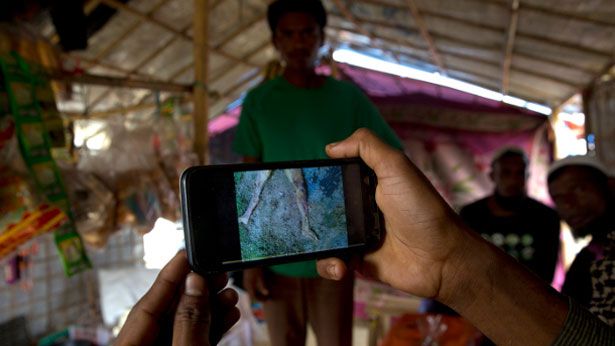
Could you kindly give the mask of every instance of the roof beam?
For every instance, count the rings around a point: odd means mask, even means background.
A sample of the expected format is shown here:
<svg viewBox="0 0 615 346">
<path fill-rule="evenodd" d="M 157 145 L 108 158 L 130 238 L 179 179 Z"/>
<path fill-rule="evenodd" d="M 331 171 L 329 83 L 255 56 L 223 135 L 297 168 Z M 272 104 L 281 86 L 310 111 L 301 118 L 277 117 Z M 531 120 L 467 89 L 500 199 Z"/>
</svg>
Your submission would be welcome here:
<svg viewBox="0 0 615 346">
<path fill-rule="evenodd" d="M 565 85 L 571 87 L 578 87 L 578 85 L 572 82 L 567 80 L 533 71 L 528 70 L 520 68 L 511 68 L 510 70 L 522 73 L 529 74 L 542 79 Z M 442 50 L 443 54 L 468 60 L 495 67 L 501 67 L 500 63 L 484 59 L 479 58 L 469 55 L 455 52 L 451 51 Z M 395 39 L 387 37 L 381 36 L 373 36 L 376 38 L 384 42 L 394 45 L 399 45 Z M 328 26 L 332 29 L 344 30 L 353 32 L 351 30 L 340 28 L 333 26 Z M 408 54 L 401 52 L 397 52 L 397 54 L 412 56 Z M 419 57 L 412 57 L 420 60 L 422 59 Z M 428 60 L 424 62 L 429 63 Z"/>
<path fill-rule="evenodd" d="M 193 40 L 188 35 L 177 30 L 166 23 L 152 17 L 150 17 L 131 7 L 127 5 L 116 0 L 101 0 L 104 4 L 110 7 L 114 8 L 123 12 L 128 13 L 137 17 L 144 21 L 151 23 L 179 36 L 183 37 L 188 40 Z"/>
<path fill-rule="evenodd" d="M 215 0 L 211 5 L 209 9 L 210 12 L 212 12 L 220 5 L 226 1 L 227 0 Z"/>
<path fill-rule="evenodd" d="M 615 21 L 605 20 L 591 17 L 573 12 L 563 11 L 542 7 L 527 3 L 524 3 L 519 7 L 523 10 L 533 11 L 547 15 L 564 19 L 573 19 L 598 25 L 609 26 L 615 26 Z M 380 0 L 352 0 L 357 2 L 401 10 L 405 10 L 405 6 L 398 4 L 391 3 Z M 508 7 L 507 0 L 469 0 L 477 2 L 489 3 L 503 7 Z"/>
<path fill-rule="evenodd" d="M 516 56 L 528 59 L 572 69 L 591 75 L 597 73 L 597 71 L 561 61 L 550 59 L 527 53 L 515 52 Z M 498 47 L 485 44 L 481 44 L 474 42 L 442 34 L 432 34 L 433 37 L 439 40 L 443 40 L 467 46 L 471 48 L 493 51 L 498 50 Z M 360 23 L 378 26 L 385 28 L 393 29 L 403 31 L 412 34 L 418 33 L 418 30 L 408 27 L 404 25 L 394 24 L 387 22 L 378 21 L 365 18 L 356 18 Z M 416 49 L 418 48 L 408 43 L 402 44 L 400 44 Z M 417 49 L 426 49 L 423 46 Z M 337 16 L 333 14 L 330 16 Z"/>
<path fill-rule="evenodd" d="M 192 42 L 192 38 L 188 34 L 175 29 L 167 24 L 159 20 L 152 18 L 148 17 L 144 14 L 116 0 L 100 0 L 107 5 L 115 8 L 138 17 L 150 23 L 158 26 L 188 41 Z M 210 46 L 209 51 L 219 55 L 229 60 L 241 62 L 239 58 L 236 57 L 221 50 L 214 48 Z M 259 67 L 245 62 L 242 62 L 251 66 L 252 67 Z"/>
<path fill-rule="evenodd" d="M 173 36 L 159 48 L 154 51 L 147 57 L 143 60 L 135 67 L 129 71 L 128 70 L 129 75 L 137 73 L 142 68 L 162 53 L 172 44 L 178 39 L 178 36 Z M 93 109 L 97 105 L 109 95 L 110 95 L 113 89 L 108 89 L 100 95 L 92 102 L 88 106 L 89 109 Z M 192 22 L 182 29 L 182 32 L 186 32 L 192 26 Z"/>
<path fill-rule="evenodd" d="M 229 72 L 240 64 L 236 63 L 232 63 L 230 67 L 212 77 L 210 76 L 208 85 L 211 85 L 220 79 Z M 189 63 L 174 73 L 171 77 L 166 80 L 170 82 L 173 81 L 188 71 L 193 67 L 193 63 Z M 270 42 L 266 40 L 266 42 L 253 50 L 244 56 L 241 60 L 247 60 L 257 54 L 265 48 L 269 46 Z M 138 101 L 138 104 L 143 104 L 152 93 L 148 93 Z M 259 67 L 259 71 L 261 71 L 263 67 Z M 212 94 L 211 90 L 209 94 Z"/>
<path fill-rule="evenodd" d="M 89 60 L 79 57 L 75 58 L 83 60 L 93 67 L 97 65 L 124 73 L 128 76 L 146 76 L 137 72 L 162 53 L 179 38 L 185 38 L 187 35 L 187 31 L 192 27 L 192 23 L 190 23 L 180 30 L 181 35 L 174 35 L 161 46 L 140 62 L 137 66 L 130 70 L 123 69 L 103 63 L 97 59 L 95 60 Z M 139 15 L 138 24 L 140 25 L 143 21 L 148 21 L 146 17 L 151 17 L 155 11 L 162 7 L 169 0 L 162 0 L 150 11 L 143 17 Z M 87 107 L 91 109 L 97 105 L 109 95 L 113 91 L 110 89 L 104 92 Z M 222 4 L 225 0 L 219 0 L 210 5 L 210 11 L 212 11 L 218 6 Z M 102 0 L 92 0 L 88 3 L 92 3 L 96 2 L 96 7 Z M 159 80 L 161 79 L 151 77 L 154 79 Z M 167 82 L 171 82 L 173 80 L 167 80 Z M 110 51 L 109 47 L 105 50 Z M 183 70 L 182 73 L 186 71 L 187 70 Z"/>
<path fill-rule="evenodd" d="M 463 81 L 492 90 L 496 90 L 499 81 L 495 79 L 493 75 L 490 75 L 454 66 L 449 66 L 449 70 L 450 74 L 461 73 L 478 77 L 487 81 L 493 81 L 488 85 L 484 82 L 479 82 L 467 78 L 459 77 L 454 77 L 457 79 Z M 544 91 L 531 90 L 527 87 L 518 87 L 521 89 L 528 91 L 528 95 L 523 95 L 519 94 L 519 96 L 528 101 L 542 103 L 544 103 L 549 96 L 545 96 Z M 409 55 L 403 52 L 397 51 L 398 54 L 403 55 L 410 56 L 421 61 L 421 57 Z M 541 95 L 546 98 L 540 99 L 535 97 L 535 95 Z M 552 99 L 555 96 L 551 96 Z"/>
<path fill-rule="evenodd" d="M 137 66 L 132 69 L 132 71 L 136 72 L 138 71 L 165 51 L 169 47 L 176 42 L 179 36 L 173 36 L 159 48 L 154 51 L 150 55 L 140 62 Z M 185 33 L 192 27 L 192 23 L 188 23 L 186 26 L 181 29 L 181 32 Z"/>
<path fill-rule="evenodd" d="M 608 73 L 611 69 L 615 67 L 615 58 L 606 64 L 602 70 L 593 76 L 587 84 L 582 87 L 577 89 L 569 95 L 562 100 L 560 100 L 560 104 L 556 107 L 552 109 L 559 109 L 569 100 L 578 93 L 582 93 L 585 90 L 589 88 L 595 83 L 603 76 Z"/>
<path fill-rule="evenodd" d="M 615 21 L 604 20 L 602 19 L 591 17 L 574 12 L 562 11 L 555 9 L 549 9 L 544 7 L 538 6 L 528 3 L 524 3 L 519 7 L 523 10 L 534 11 L 542 14 L 567 20 L 572 19 L 579 21 L 583 21 L 589 23 L 602 26 L 615 26 Z M 473 0 L 480 2 L 487 2 L 496 5 L 503 6 L 507 6 L 506 0 Z"/>
<path fill-rule="evenodd" d="M 563 48 L 579 51 L 611 59 L 613 53 L 596 49 L 592 47 L 577 45 L 579 44 L 552 39 L 542 36 L 527 33 L 517 32 L 517 37 L 533 40 L 546 43 Z M 452 22 L 490 31 L 501 33 L 503 28 L 467 20 L 444 14 L 426 10 L 422 10 L 421 12 L 423 16 L 428 16 L 445 20 Z M 354 1 L 376 5 L 397 9 L 403 11 L 407 10 L 403 6 L 390 4 L 382 1 L 374 0 L 356 0 Z M 493 1 L 491 0 L 474 0 L 477 1 Z M 433 33 L 432 36 L 437 37 Z"/>
<path fill-rule="evenodd" d="M 510 8 L 510 19 L 506 33 L 505 40 L 503 47 L 502 79 L 501 80 L 501 93 L 507 96 L 509 85 L 511 64 L 515 38 L 518 22 L 518 12 L 520 0 L 509 0 Z"/>
<path fill-rule="evenodd" d="M 523 91 L 510 96 L 519 97 L 527 101 L 532 102 L 539 103 L 548 104 L 550 99 L 556 98 L 557 96 L 547 93 L 548 90 L 538 90 L 525 86 L 518 85 L 515 89 Z M 451 73 L 455 72 L 467 74 L 472 75 L 488 80 L 494 77 L 485 74 L 481 74 L 461 67 L 451 66 L 450 69 Z M 465 79 L 461 78 L 459 79 L 465 80 L 470 83 L 472 83 L 491 90 L 497 90 L 498 81 L 494 81 L 493 85 L 488 85 L 484 83 L 479 83 Z"/>
<path fill-rule="evenodd" d="M 73 55 L 59 50 L 59 54 L 69 59 L 77 60 L 89 65 L 97 65 L 106 69 L 108 69 L 116 72 L 121 73 L 126 75 L 126 77 L 136 76 L 148 79 L 161 81 L 158 78 L 151 76 L 138 73 L 132 73 L 129 70 L 101 62 L 96 62 L 90 59 L 80 56 Z"/>
<path fill-rule="evenodd" d="M 262 44 L 247 54 L 241 59 L 246 60 L 248 60 L 262 51 L 266 48 L 270 46 L 270 43 L 271 42 L 267 41 Z M 232 63 L 229 67 L 221 71 L 217 74 L 211 78 L 210 83 L 211 84 L 215 83 L 225 75 L 239 65 L 236 63 Z"/>
<path fill-rule="evenodd" d="M 72 83 L 107 86 L 122 88 L 129 88 L 146 89 L 164 91 L 183 93 L 183 92 L 192 92 L 192 86 L 167 82 L 162 82 L 147 80 L 140 80 L 124 78 L 120 78 L 98 75 L 88 74 L 74 75 L 61 72 L 52 72 L 49 76 L 50 79 L 63 82 Z"/>
<path fill-rule="evenodd" d="M 418 9 L 414 0 L 407 0 L 408 5 L 411 13 L 415 20 L 423 37 L 427 43 L 430 54 L 435 63 L 439 70 L 442 74 L 446 75 L 446 71 L 443 63 L 436 46 L 430 34 L 429 33 L 420 13 L 419 9 Z"/>
<path fill-rule="evenodd" d="M 119 108 L 87 114 L 87 119 L 102 118 L 114 115 L 146 110 L 158 107 L 157 103 L 149 103 L 147 104 L 139 104 L 132 106 Z M 238 91 L 244 86 L 260 76 L 262 76 L 262 68 L 252 76 L 236 84 L 223 94 L 217 96 L 213 96 L 214 101 L 215 100 L 231 96 Z M 84 115 L 77 113 L 64 113 L 62 114 L 67 115 L 70 120 L 75 120 L 82 119 Z M 186 97 L 182 98 L 182 102 L 186 102 L 192 99 L 191 95 L 186 95 Z"/>
<path fill-rule="evenodd" d="M 148 104 L 131 106 L 118 108 L 104 111 L 91 113 L 87 114 L 73 113 L 62 113 L 65 115 L 71 120 L 88 119 L 104 118 L 112 115 L 129 113 L 141 111 L 151 109 L 157 107 L 157 104 L 153 103 L 154 104 Z"/>
<path fill-rule="evenodd" d="M 349 11 L 347 7 L 342 4 L 340 0 L 331 0 L 342 14 L 344 18 L 353 24 L 358 32 L 362 35 L 368 38 L 374 47 L 380 49 L 385 53 L 387 52 L 374 38 L 372 34 L 363 28 L 363 27 L 358 21 L 354 15 Z M 399 59 L 392 53 L 394 61 L 399 61 Z"/>
<path fill-rule="evenodd" d="M 103 58 L 107 55 L 115 48 L 126 38 L 131 34 L 138 29 L 145 20 L 142 18 L 138 18 L 131 26 L 120 35 L 114 39 L 111 43 L 95 56 L 94 60 L 98 61 Z M 158 10 L 167 3 L 170 1 L 168 0 L 160 0 L 152 9 L 145 14 L 146 17 L 150 17 Z"/>
<path fill-rule="evenodd" d="M 126 38 L 140 27 L 145 19 L 139 18 L 130 27 L 114 40 L 106 47 L 100 52 L 96 55 L 93 62 L 97 64 L 114 49 Z M 92 109 L 110 94 L 112 90 L 108 89 L 100 95 L 92 102 L 88 105 L 88 109 Z M 146 16 L 150 17 L 159 9 L 166 4 L 170 0 L 160 0 L 151 10 L 147 12 Z M 130 74 L 137 72 L 139 68 L 135 68 L 130 71 Z M 155 49 L 155 53 L 161 52 L 164 48 L 159 49 Z"/>
<path fill-rule="evenodd" d="M 221 95 L 221 98 L 225 98 L 230 96 L 232 95 L 248 84 L 255 79 L 259 77 L 262 77 L 263 73 L 263 68 L 260 68 L 256 73 L 248 78 L 245 79 L 234 85 L 228 90 Z"/>
<path fill-rule="evenodd" d="M 518 31 L 515 37 L 532 40 L 548 44 L 562 48 L 574 50 L 603 57 L 612 57 L 612 52 L 608 52 L 596 49 L 592 47 L 582 46 L 576 43 L 572 43 L 559 40 L 552 39 L 542 36 L 526 33 Z M 494 32 L 502 33 L 502 28 L 486 24 L 476 22 L 434 12 L 423 11 L 424 15 L 446 20 L 452 22 Z"/>
<path fill-rule="evenodd" d="M 494 79 L 494 76 L 450 65 L 448 69 L 450 75 L 454 74 L 461 73 L 481 78 L 486 81 L 491 81 L 491 83 L 481 82 L 467 78 L 457 76 L 454 78 L 463 81 L 495 91 L 499 82 L 498 80 Z M 548 96 L 544 92 L 544 90 L 540 91 L 531 89 L 525 86 L 518 86 L 517 89 L 527 91 L 527 94 L 519 93 L 511 96 L 517 96 L 531 102 L 544 103 L 550 98 L 551 100 L 557 96 Z M 397 52 L 402 55 L 408 55 L 404 52 Z M 412 57 L 419 60 L 422 58 L 416 57 Z M 535 97 L 539 95 L 544 98 Z"/>
<path fill-rule="evenodd" d="M 243 33 L 248 29 L 267 18 L 267 14 L 263 12 L 263 14 L 256 16 L 256 17 L 240 26 L 240 28 L 232 33 L 217 44 L 215 45 L 215 49 L 220 49 L 235 38 Z"/>
<path fill-rule="evenodd" d="M 180 76 L 190 70 L 194 66 L 194 62 L 190 62 L 175 72 L 165 81 L 169 82 L 173 81 Z M 136 103 L 139 105 L 144 104 L 144 102 L 154 93 L 152 92 L 146 94 Z"/>
<path fill-rule="evenodd" d="M 88 15 L 93 12 L 96 7 L 100 4 L 101 0 L 87 0 L 84 4 L 84 14 Z"/>
<path fill-rule="evenodd" d="M 369 38 L 371 41 L 375 41 L 373 38 L 371 33 L 365 30 L 362 26 L 357 20 L 355 16 L 342 4 L 340 0 L 332 0 L 332 1 L 336 6 L 340 12 L 341 12 L 343 17 L 354 25 L 357 31 L 364 36 Z"/>
</svg>

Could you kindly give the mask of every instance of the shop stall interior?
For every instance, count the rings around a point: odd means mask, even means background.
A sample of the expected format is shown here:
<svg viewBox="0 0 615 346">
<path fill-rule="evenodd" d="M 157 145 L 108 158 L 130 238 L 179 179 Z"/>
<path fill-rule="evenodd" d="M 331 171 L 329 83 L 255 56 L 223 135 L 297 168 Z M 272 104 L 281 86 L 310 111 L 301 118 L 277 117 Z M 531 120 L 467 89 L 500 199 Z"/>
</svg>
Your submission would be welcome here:
<svg viewBox="0 0 615 346">
<path fill-rule="evenodd" d="M 51 1 L 19 0 L 0 4 L 0 262 L 5 277 L 0 281 L 0 345 L 62 345 L 72 340 L 91 345 L 111 345 L 131 308 L 149 288 L 160 270 L 184 246 L 179 180 L 184 169 L 198 165 L 240 163 L 243 157 L 232 149 L 246 92 L 282 74 L 284 69 L 267 24 L 267 0 L 99 0 Z M 328 16 L 316 72 L 357 86 L 371 101 L 400 140 L 407 154 L 455 211 L 492 193 L 491 159 L 502 146 L 521 147 L 528 155 L 527 195 L 553 208 L 545 176 L 552 161 L 572 155 L 597 156 L 615 177 L 615 2 L 606 0 L 322 0 Z M 441 337 L 441 345 L 480 344 L 480 332 L 462 318 L 421 313 L 421 300 L 369 279 L 359 277 L 354 284 L 353 345 L 412 345 Z M 230 284 L 238 289 L 241 320 L 220 340 L 220 345 L 270 345 L 262 304 L 251 301 L 233 274 Z M 590 239 L 575 239 L 562 222 L 561 251 L 552 284 L 558 290 L 575 255 Z M 307 345 L 316 345 L 314 334 L 309 332 Z"/>
</svg>

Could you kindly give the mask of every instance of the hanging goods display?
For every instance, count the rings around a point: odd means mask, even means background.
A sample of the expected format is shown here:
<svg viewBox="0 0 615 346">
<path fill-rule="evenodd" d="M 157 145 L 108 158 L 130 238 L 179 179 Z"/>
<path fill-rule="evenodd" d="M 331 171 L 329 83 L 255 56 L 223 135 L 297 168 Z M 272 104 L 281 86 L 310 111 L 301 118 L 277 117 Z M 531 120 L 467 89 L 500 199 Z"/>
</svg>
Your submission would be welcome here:
<svg viewBox="0 0 615 346">
<path fill-rule="evenodd" d="M 13 116 L 15 128 L 21 154 L 29 172 L 37 186 L 44 194 L 51 207 L 59 209 L 60 213 L 54 216 L 55 223 L 48 227 L 54 229 L 55 242 L 67 275 L 70 276 L 91 267 L 90 262 L 86 254 L 81 237 L 77 232 L 69 201 L 60 172 L 51 154 L 51 139 L 47 130 L 42 114 L 57 112 L 54 105 L 49 110 L 40 107 L 50 108 L 50 95 L 53 95 L 49 83 L 40 66 L 30 64 L 14 53 L 0 56 L 0 66 L 8 99 L 9 111 Z M 17 228 L 1 236 L 16 239 L 23 235 L 22 228 Z M 35 225 L 30 230 L 46 231 Z M 60 214 L 65 214 L 64 218 L 60 220 Z M 36 210 L 41 214 L 46 210 Z M 42 100 L 38 98 L 39 94 Z"/>
</svg>

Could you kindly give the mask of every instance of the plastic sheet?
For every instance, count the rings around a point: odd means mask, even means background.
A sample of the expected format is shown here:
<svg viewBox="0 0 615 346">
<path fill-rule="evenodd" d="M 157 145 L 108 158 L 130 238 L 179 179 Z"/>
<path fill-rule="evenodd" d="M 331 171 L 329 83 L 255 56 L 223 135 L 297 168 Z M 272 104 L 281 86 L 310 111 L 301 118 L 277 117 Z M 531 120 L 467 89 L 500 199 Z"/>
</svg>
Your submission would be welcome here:
<svg viewBox="0 0 615 346">
<path fill-rule="evenodd" d="M 72 182 L 66 186 L 73 213 L 75 223 L 78 231 L 86 244 L 94 248 L 102 248 L 106 243 L 113 230 L 116 200 L 112 192 L 97 178 L 93 174 L 79 171 L 73 168 L 63 168 L 62 173 L 65 180 Z"/>
<path fill-rule="evenodd" d="M 116 229 L 126 225 L 135 228 L 142 234 L 149 232 L 153 227 L 156 220 L 160 217 L 175 221 L 179 219 L 179 201 L 177 191 L 179 173 L 186 165 L 182 141 L 178 139 L 181 133 L 170 118 L 170 124 L 158 126 L 151 126 L 153 119 L 129 120 L 117 117 L 101 121 L 79 121 L 76 126 L 83 135 L 77 169 L 94 174 L 115 194 L 116 202 L 115 217 Z"/>
</svg>

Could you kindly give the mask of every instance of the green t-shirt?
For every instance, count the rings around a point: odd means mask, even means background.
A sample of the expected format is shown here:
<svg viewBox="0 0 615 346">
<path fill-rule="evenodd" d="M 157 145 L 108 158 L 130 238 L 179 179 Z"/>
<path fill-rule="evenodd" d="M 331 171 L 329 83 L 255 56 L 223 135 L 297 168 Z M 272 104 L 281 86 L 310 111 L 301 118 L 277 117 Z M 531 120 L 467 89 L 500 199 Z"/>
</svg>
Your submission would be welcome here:
<svg viewBox="0 0 615 346">
<path fill-rule="evenodd" d="M 319 159 L 328 158 L 325 151 L 325 146 L 330 143 L 342 140 L 351 135 L 356 129 L 365 127 L 370 129 L 393 147 L 403 150 L 402 144 L 371 102 L 367 98 L 355 85 L 328 77 L 322 87 L 309 89 L 293 87 L 282 75 L 250 91 L 244 100 L 243 107 L 233 146 L 234 151 L 246 156 L 258 158 L 265 162 Z M 271 267 L 274 272 L 284 275 L 298 277 L 318 277 L 315 262 L 309 261 L 275 266 Z"/>
</svg>

